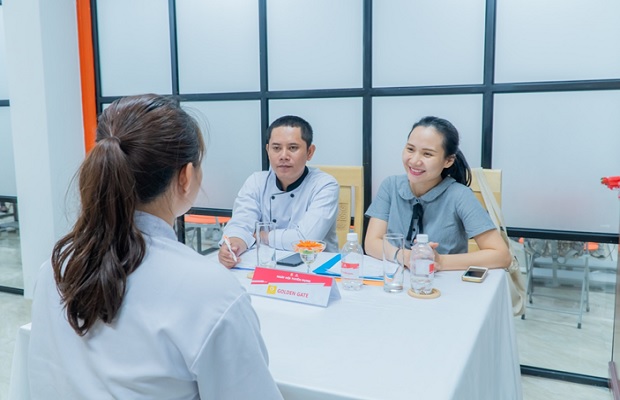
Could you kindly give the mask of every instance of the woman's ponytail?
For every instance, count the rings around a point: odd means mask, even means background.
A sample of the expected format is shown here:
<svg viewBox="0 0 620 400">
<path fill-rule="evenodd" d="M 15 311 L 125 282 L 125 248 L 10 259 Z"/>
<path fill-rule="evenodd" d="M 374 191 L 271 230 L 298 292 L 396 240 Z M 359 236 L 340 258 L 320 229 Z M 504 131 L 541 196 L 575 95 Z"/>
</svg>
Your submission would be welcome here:
<svg viewBox="0 0 620 400">
<path fill-rule="evenodd" d="M 138 205 L 150 203 L 168 190 L 175 174 L 188 163 L 199 166 L 204 150 L 204 142 L 196 121 L 182 109 L 175 99 L 151 94 L 118 99 L 104 110 L 98 121 L 96 145 L 87 156 L 79 171 L 80 214 L 71 232 L 55 244 L 51 260 L 56 282 L 70 325 L 80 335 L 85 335 L 98 320 L 109 323 L 115 318 L 122 304 L 129 275 L 141 264 L 146 252 L 145 239 L 133 220 Z"/>
<path fill-rule="evenodd" d="M 466 186 L 469 186 L 471 182 L 471 170 L 463 154 L 459 148 L 454 155 L 455 159 L 451 167 L 445 168 L 442 172 L 442 178 L 449 176 L 456 180 L 458 182 Z"/>
<path fill-rule="evenodd" d="M 68 320 L 73 329 L 80 335 L 85 334 L 98 318 L 108 324 L 118 312 L 124 296 L 127 277 L 142 261 L 145 251 L 145 243 L 141 233 L 136 227 L 133 220 L 136 202 L 135 182 L 119 140 L 114 137 L 109 137 L 98 142 L 79 169 L 79 182 L 82 211 L 72 233 L 59 241 L 54 248 L 52 258 L 54 273 L 62 299 L 66 306 Z"/>
</svg>

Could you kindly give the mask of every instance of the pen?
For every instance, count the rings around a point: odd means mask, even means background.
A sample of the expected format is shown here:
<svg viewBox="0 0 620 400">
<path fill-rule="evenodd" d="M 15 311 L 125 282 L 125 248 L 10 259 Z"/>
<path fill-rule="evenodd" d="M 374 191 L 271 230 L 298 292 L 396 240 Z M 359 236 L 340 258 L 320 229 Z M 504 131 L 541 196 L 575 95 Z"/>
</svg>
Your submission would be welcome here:
<svg viewBox="0 0 620 400">
<path fill-rule="evenodd" d="M 233 252 L 229 238 L 225 235 L 224 236 L 224 241 L 233 258 L 235 262 L 238 262 L 238 260 L 235 253 Z"/>
</svg>

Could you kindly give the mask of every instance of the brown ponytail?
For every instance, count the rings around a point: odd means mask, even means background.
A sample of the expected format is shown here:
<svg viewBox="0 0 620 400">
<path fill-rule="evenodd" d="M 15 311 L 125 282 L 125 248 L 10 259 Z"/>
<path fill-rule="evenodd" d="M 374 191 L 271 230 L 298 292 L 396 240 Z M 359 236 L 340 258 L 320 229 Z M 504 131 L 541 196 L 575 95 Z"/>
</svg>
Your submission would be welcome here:
<svg viewBox="0 0 620 400">
<path fill-rule="evenodd" d="M 127 277 L 138 268 L 145 255 L 146 245 L 143 236 L 134 223 L 136 205 L 148 203 L 164 193 L 170 185 L 174 174 L 191 161 L 196 167 L 200 164 L 204 150 L 202 135 L 196 121 L 183 110 L 175 100 L 157 95 L 143 95 L 123 98 L 112 103 L 100 116 L 97 129 L 97 144 L 87 156 L 78 173 L 81 204 L 80 214 L 71 232 L 55 244 L 52 255 L 52 264 L 58 289 L 65 307 L 69 323 L 78 335 L 85 335 L 98 319 L 106 323 L 112 322 L 120 308 L 125 292 Z"/>
</svg>

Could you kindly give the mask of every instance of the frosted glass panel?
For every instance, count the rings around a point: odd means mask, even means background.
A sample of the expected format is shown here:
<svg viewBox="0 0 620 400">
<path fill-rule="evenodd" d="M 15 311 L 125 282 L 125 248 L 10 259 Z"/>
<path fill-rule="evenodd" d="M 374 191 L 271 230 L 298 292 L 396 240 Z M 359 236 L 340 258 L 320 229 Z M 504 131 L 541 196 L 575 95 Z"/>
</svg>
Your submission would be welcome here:
<svg viewBox="0 0 620 400">
<path fill-rule="evenodd" d="M 508 226 L 557 230 L 614 233 L 618 232 L 619 211 L 617 193 L 613 193 L 600 183 L 600 177 L 620 174 L 620 135 L 618 131 L 620 124 L 620 91 L 604 91 L 600 92 L 579 92 L 508 94 L 497 95 L 495 103 L 494 134 L 494 167 L 503 169 L 503 209 Z"/>
<path fill-rule="evenodd" d="M 179 83 L 181 93 L 194 93 L 256 91 L 260 90 L 259 77 L 259 65 L 258 2 L 254 0 L 184 0 L 176 2 L 179 67 Z"/>
<path fill-rule="evenodd" d="M 504 0 L 497 3 L 496 64 L 495 77 L 498 82 L 545 81 L 620 78 L 620 52 L 618 51 L 620 34 L 620 3 L 616 0 Z"/>
<path fill-rule="evenodd" d="M 373 1 L 373 87 L 466 84 L 478 84 L 483 82 L 483 65 L 485 0 L 437 0 L 431 1 L 411 0 Z"/>
<path fill-rule="evenodd" d="M 4 22 L 3 7 L 4 6 L 0 5 L 0 99 L 5 100 L 9 99 L 8 81 L 7 70 L 7 57 L 5 41 L 4 26 Z"/>
<path fill-rule="evenodd" d="M 339 88 L 362 87 L 362 0 L 268 0 L 267 5 L 268 49 L 269 63 L 269 90 Z"/>
<path fill-rule="evenodd" d="M 414 123 L 425 116 L 431 115 L 447 119 L 454 124 L 460 135 L 460 148 L 471 167 L 480 166 L 481 152 L 482 122 L 482 95 L 446 95 L 442 96 L 392 97 L 373 98 L 372 147 L 372 193 L 373 199 L 381 183 L 387 176 L 405 173 L 402 161 L 402 151 L 406 143 L 408 135 Z"/>
<path fill-rule="evenodd" d="M 201 124 L 206 143 L 207 151 L 202 163 L 203 175 L 202 188 L 193 207 L 232 209 L 237 194 L 242 185 L 251 173 L 262 170 L 261 157 L 262 151 L 260 125 L 260 103 L 256 101 L 226 101 L 224 102 L 199 102 L 183 103 L 183 107 L 195 116 Z"/>
<path fill-rule="evenodd" d="M 358 166 L 362 165 L 362 98 L 331 98 L 327 99 L 273 100 L 269 104 L 269 123 L 282 116 L 287 115 L 296 115 L 303 118 L 310 123 L 313 129 L 313 143 L 316 147 L 315 153 L 309 165 L 349 165 Z"/>
<path fill-rule="evenodd" d="M 115 96 L 148 93 L 171 94 L 171 69 L 168 6 L 168 0 L 98 0 L 97 5 L 97 14 L 98 26 L 102 95 L 107 96 Z"/>
<path fill-rule="evenodd" d="M 10 119 L 10 107 L 0 107 L 0 143 L 3 145 L 0 145 L 0 195 L 9 196 L 17 196 L 16 188 L 15 171 L 13 151 L 12 135 Z"/>
</svg>

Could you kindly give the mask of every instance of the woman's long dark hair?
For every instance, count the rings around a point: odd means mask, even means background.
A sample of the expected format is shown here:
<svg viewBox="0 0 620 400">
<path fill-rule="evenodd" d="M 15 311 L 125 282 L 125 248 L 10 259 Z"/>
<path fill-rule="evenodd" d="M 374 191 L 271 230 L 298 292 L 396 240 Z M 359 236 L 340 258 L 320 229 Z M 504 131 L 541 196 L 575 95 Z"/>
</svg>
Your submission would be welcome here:
<svg viewBox="0 0 620 400">
<path fill-rule="evenodd" d="M 443 136 L 443 148 L 445 153 L 445 157 L 454 156 L 456 161 L 448 168 L 444 168 L 441 175 L 444 178 L 450 176 L 460 183 L 469 186 L 472 178 L 471 170 L 464 156 L 459 148 L 459 133 L 452 123 L 444 119 L 432 116 L 427 116 L 414 124 L 410 132 L 419 126 L 428 127 L 432 127 Z"/>
<path fill-rule="evenodd" d="M 95 145 L 82 164 L 78 172 L 81 207 L 80 214 L 71 232 L 56 243 L 51 258 L 55 279 L 70 325 L 81 336 L 85 335 L 98 319 L 108 324 L 114 320 L 123 300 L 128 276 L 138 268 L 145 255 L 145 240 L 133 221 L 137 204 L 146 204 L 166 192 L 174 177 L 188 162 L 199 167 L 204 150 L 204 142 L 197 122 L 181 108 L 177 100 L 152 94 L 122 98 L 112 103 L 99 117 Z"/>
</svg>

